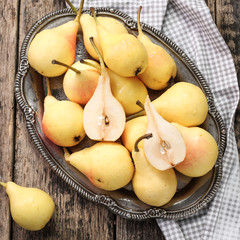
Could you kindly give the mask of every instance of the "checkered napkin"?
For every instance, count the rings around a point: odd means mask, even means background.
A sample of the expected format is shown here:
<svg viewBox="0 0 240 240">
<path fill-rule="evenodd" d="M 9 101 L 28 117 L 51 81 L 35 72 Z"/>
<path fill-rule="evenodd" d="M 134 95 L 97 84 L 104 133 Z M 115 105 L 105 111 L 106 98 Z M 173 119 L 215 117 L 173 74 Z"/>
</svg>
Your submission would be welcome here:
<svg viewBox="0 0 240 240">
<path fill-rule="evenodd" d="M 141 21 L 158 29 L 180 47 L 196 65 L 205 78 L 212 91 L 217 109 L 223 118 L 227 131 L 227 145 L 223 161 L 223 174 L 220 188 L 215 197 L 208 206 L 198 212 L 198 214 L 186 219 L 177 221 L 157 219 L 157 222 L 167 240 L 201 239 L 212 240 L 233 240 L 240 239 L 240 171 L 237 147 L 234 132 L 234 116 L 239 98 L 239 91 L 235 69 L 231 53 L 217 29 L 213 21 L 208 8 L 203 0 L 97 0 L 85 0 L 84 8 L 95 7 L 110 7 L 118 9 L 127 14 L 136 20 L 138 7 L 142 4 L 143 8 L 141 15 Z M 79 8 L 79 0 L 73 0 L 75 7 Z"/>
</svg>

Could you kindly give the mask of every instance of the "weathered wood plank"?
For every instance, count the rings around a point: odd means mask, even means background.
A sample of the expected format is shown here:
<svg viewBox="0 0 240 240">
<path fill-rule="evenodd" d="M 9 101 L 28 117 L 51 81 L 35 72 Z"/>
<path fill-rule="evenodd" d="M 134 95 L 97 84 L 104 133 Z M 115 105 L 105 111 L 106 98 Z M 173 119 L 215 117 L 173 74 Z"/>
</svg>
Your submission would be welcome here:
<svg viewBox="0 0 240 240">
<path fill-rule="evenodd" d="M 140 221 L 134 221 L 128 220 L 118 217 L 117 216 L 116 227 L 117 225 L 116 234 L 116 240 L 148 240 L 152 239 L 157 240 L 163 240 L 164 238 L 163 234 L 162 233 L 155 220 L 154 219 L 150 220 Z"/>
<path fill-rule="evenodd" d="M 239 86 L 240 86 L 240 3 L 239 1 L 231 0 L 217 0 L 216 3 L 216 23 L 220 32 L 229 48 L 232 54 L 234 61 L 237 73 Z M 238 106 L 235 119 L 235 132 L 239 153 L 239 160 L 240 158 L 240 104 L 239 102 Z"/>
<path fill-rule="evenodd" d="M 0 39 L 1 53 L 0 76 L 0 114 L 1 118 L 0 125 L 0 173 L 0 181 L 8 182 L 12 180 L 12 175 L 14 152 L 13 146 L 14 136 L 14 121 L 15 116 L 14 109 L 15 105 L 14 100 L 14 83 L 16 70 L 17 48 L 17 34 L 18 26 L 17 22 L 18 18 L 18 0 L 8 1 L 9 2 L 1 1 L 0 4 Z M 0 238 L 5 240 L 10 239 L 11 223 L 11 219 L 9 209 L 9 201 L 4 189 L 0 186 L 0 234 Z"/>
<path fill-rule="evenodd" d="M 77 192 L 72 189 L 50 169 L 49 165 L 40 154 L 31 140 L 26 128 L 25 119 L 22 113 L 18 106 L 17 110 L 16 131 L 16 136 L 15 177 L 15 181 L 21 185 L 38 187 L 49 193 L 53 198 L 56 205 L 56 209 L 52 219 L 44 229 L 38 232 L 33 232 L 25 231 L 13 222 L 13 231 L 12 235 L 13 239 L 101 239 L 113 239 L 115 231 L 115 227 L 114 222 L 115 216 L 103 206 L 92 203 L 81 197 Z M 20 46 L 26 34 L 34 22 L 41 18 L 48 13 L 66 7 L 63 0 L 53 0 L 29 1 L 21 1 L 19 27 L 19 40 Z"/>
</svg>

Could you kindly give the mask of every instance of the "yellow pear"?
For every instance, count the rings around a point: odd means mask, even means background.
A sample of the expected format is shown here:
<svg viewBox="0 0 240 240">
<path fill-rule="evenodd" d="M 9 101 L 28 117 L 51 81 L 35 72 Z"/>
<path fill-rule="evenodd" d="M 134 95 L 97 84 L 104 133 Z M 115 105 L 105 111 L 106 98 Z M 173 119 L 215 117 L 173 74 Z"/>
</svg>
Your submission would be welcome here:
<svg viewBox="0 0 240 240">
<path fill-rule="evenodd" d="M 137 101 L 144 102 L 148 94 L 147 88 L 146 87 L 136 76 L 132 77 L 125 77 L 121 76 L 114 72 L 109 69 L 107 69 L 110 79 L 110 83 L 113 95 L 119 101 L 123 107 L 126 114 L 126 115 L 130 115 L 135 113 L 141 110 L 141 109 L 136 103 Z"/>
<path fill-rule="evenodd" d="M 161 95 L 153 101 L 153 104 L 159 114 L 166 120 L 170 122 L 176 122 L 182 125 L 187 126 L 197 126 L 203 123 L 208 113 L 208 105 L 206 97 L 201 89 L 195 85 L 191 83 L 183 82 L 178 82 L 171 87 Z"/>
<path fill-rule="evenodd" d="M 160 46 L 152 42 L 147 36 L 143 34 L 140 23 L 140 14 L 142 7 L 140 7 L 138 13 L 138 39 L 145 47 L 147 51 L 148 57 L 148 64 L 147 68 L 144 72 L 139 74 L 138 76 L 144 83 L 147 87 L 151 89 L 158 90 L 162 89 L 166 87 L 171 77 L 175 78 L 177 71 L 177 67 L 174 60 L 173 59 L 167 51 Z"/>
<path fill-rule="evenodd" d="M 55 205 L 51 197 L 45 192 L 37 188 L 33 188 L 23 187 L 16 184 L 10 181 L 6 183 L 0 182 L 0 186 L 1 185 L 6 188 L 6 193 L 8 194 L 10 202 L 10 208 L 11 214 L 13 219 L 18 225 L 27 230 L 35 231 L 40 230 L 45 227 L 45 226 L 49 221 L 54 213 Z"/>
<path fill-rule="evenodd" d="M 146 86 L 136 77 L 124 77 L 119 75 L 107 68 L 106 69 L 110 79 L 110 84 L 113 96 L 120 102 L 127 116 L 135 113 L 143 109 L 136 104 L 137 101 L 144 102 L 148 93 Z M 92 66 L 100 70 L 100 65 L 95 62 L 81 59 L 81 62 Z"/>
<path fill-rule="evenodd" d="M 43 132 L 47 138 L 57 145 L 62 146 L 68 147 L 76 145 L 84 138 L 85 132 L 83 126 L 83 111 L 82 107 L 78 104 L 67 100 L 59 100 L 52 96 L 50 91 L 49 82 L 48 80 L 48 94 L 44 100 L 44 112 L 42 122 L 42 126 Z"/>
<path fill-rule="evenodd" d="M 98 81 L 100 74 L 98 70 L 97 69 L 86 64 L 81 63 L 77 61 L 68 69 L 64 76 L 63 81 L 63 89 L 65 94 L 68 98 L 69 100 L 79 104 L 84 105 L 89 101 L 93 94 L 97 86 Z M 92 62 L 94 62 L 91 60 L 87 60 Z M 97 62 L 94 63 L 98 64 Z"/>
<path fill-rule="evenodd" d="M 146 116 L 139 116 L 141 117 L 137 117 L 126 122 L 124 130 L 122 135 L 121 138 L 123 145 L 131 152 L 133 151 L 135 143 L 138 138 L 146 133 L 148 121 Z M 139 143 L 139 147 L 142 147 L 143 149 L 143 141 Z"/>
<path fill-rule="evenodd" d="M 131 159 L 130 154 L 125 147 L 118 143 L 114 142 L 100 142 L 92 146 L 71 154 L 65 149 L 65 158 L 67 162 L 68 162 L 81 172 L 91 181 L 93 185 L 99 188 L 104 190 L 111 191 L 116 190 L 123 187 L 128 184 L 131 180 L 134 172 L 134 167 Z"/>
<path fill-rule="evenodd" d="M 148 61 L 147 52 L 145 48 L 141 42 L 137 38 L 131 34 L 125 33 L 112 33 L 108 31 L 106 27 L 99 23 L 94 12 L 93 8 L 91 8 L 93 13 L 96 24 L 98 36 L 102 51 L 104 61 L 108 67 L 110 69 L 120 75 L 128 77 L 135 76 L 142 72 L 146 69 Z"/>
<path fill-rule="evenodd" d="M 190 177 L 199 177 L 204 175 L 210 171 L 214 166 L 217 160 L 218 154 L 218 148 L 217 144 L 215 140 L 211 134 L 205 130 L 199 127 L 185 127 L 173 122 L 173 125 L 177 127 L 181 133 L 184 139 L 186 146 L 186 155 L 185 160 L 174 167 L 183 174 Z"/>
<path fill-rule="evenodd" d="M 93 95 L 84 108 L 83 117 L 83 123 L 86 134 L 90 139 L 100 141 L 114 141 L 120 138 L 125 126 L 126 116 L 124 110 L 122 106 L 119 102 L 112 94 L 110 86 L 110 79 L 105 67 L 103 60 L 99 52 L 94 43 L 92 37 L 91 41 L 94 47 L 99 56 L 101 67 L 101 74 L 98 81 L 98 84 Z"/>
<path fill-rule="evenodd" d="M 172 198 L 176 192 L 177 188 L 177 180 L 176 175 L 173 169 L 169 169 L 164 171 L 159 170 L 155 168 L 150 164 L 145 155 L 143 148 L 137 147 L 138 143 L 143 137 L 136 141 L 136 143 L 132 153 L 132 157 L 135 165 L 135 172 L 132 181 L 133 190 L 139 199 L 146 204 L 158 207 L 163 205 L 169 202 Z"/>
<path fill-rule="evenodd" d="M 183 161 L 186 155 L 186 148 L 184 140 L 179 130 L 174 126 L 170 123 L 163 119 L 161 115 L 157 112 L 150 100 L 149 97 L 147 97 L 144 105 L 148 121 L 148 124 L 146 133 L 151 133 L 153 137 L 144 140 L 144 152 L 148 160 L 152 166 L 158 169 L 163 171 L 173 167 Z"/>
<path fill-rule="evenodd" d="M 87 51 L 94 59 L 99 60 L 98 56 L 96 52 L 92 46 L 91 42 L 89 41 L 89 37 L 93 37 L 96 45 L 102 56 L 102 52 L 98 37 L 96 26 L 96 24 L 94 18 L 88 14 L 82 14 L 80 19 L 80 23 L 82 28 L 84 44 L 85 48 Z M 125 28 L 123 24 L 114 18 L 112 17 L 97 17 L 98 22 L 102 25 L 106 27 L 109 32 L 114 33 L 128 33 L 127 29 Z"/>
<path fill-rule="evenodd" d="M 52 64 L 52 60 L 55 59 L 63 62 L 69 65 L 72 65 L 75 59 L 76 55 L 76 40 L 79 27 L 79 23 L 84 0 L 82 0 L 78 13 L 75 19 L 67 22 L 56 27 L 51 29 L 46 29 L 36 34 L 36 35 L 31 42 L 28 51 L 28 60 L 30 65 L 38 72 L 42 75 L 48 77 L 54 77 L 59 76 L 66 72 L 68 68 L 61 66 Z"/>
</svg>

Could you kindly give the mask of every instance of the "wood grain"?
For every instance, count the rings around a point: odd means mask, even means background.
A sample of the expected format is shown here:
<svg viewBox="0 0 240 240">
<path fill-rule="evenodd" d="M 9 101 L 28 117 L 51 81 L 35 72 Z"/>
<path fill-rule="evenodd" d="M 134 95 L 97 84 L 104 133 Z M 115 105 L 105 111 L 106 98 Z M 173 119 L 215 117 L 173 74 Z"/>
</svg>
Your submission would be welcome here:
<svg viewBox="0 0 240 240">
<path fill-rule="evenodd" d="M 239 87 L 240 85 L 240 1 L 230 0 L 216 0 L 216 24 L 219 30 L 230 50 L 232 54 L 235 64 Z M 239 155 L 240 160 L 240 104 L 239 102 L 235 116 L 235 132 L 238 149 Z"/>
<path fill-rule="evenodd" d="M 55 212 L 53 217 L 47 226 L 39 232 L 30 232 L 22 229 L 13 222 L 12 235 L 13 239 L 68 239 L 70 235 L 74 239 L 112 239 L 115 231 L 114 226 L 114 220 L 115 216 L 111 213 L 105 207 L 94 204 L 81 197 L 77 192 L 73 190 L 57 176 L 50 168 L 48 164 L 39 153 L 28 134 L 26 127 L 25 119 L 21 110 L 17 107 L 16 132 L 16 146 L 15 165 L 14 178 L 17 183 L 24 186 L 39 187 L 50 194 L 52 196 L 56 206 Z M 19 25 L 19 38 L 20 46 L 25 36 L 33 24 L 48 13 L 61 9 L 65 7 L 64 1 L 31 1 L 21 1 Z"/>
<path fill-rule="evenodd" d="M 16 0 L 6 2 L 2 1 L 0 3 L 0 39 L 1 53 L 0 76 L 0 114 L 1 118 L 0 125 L 0 167 L 0 181 L 6 182 L 12 180 L 14 153 L 14 133 L 15 117 L 14 86 L 14 82 L 16 70 L 17 56 L 17 43 L 18 26 L 17 22 L 18 18 L 18 1 Z M 11 219 L 9 211 L 9 202 L 6 194 L 4 188 L 0 187 L 0 239 L 9 239 L 11 234 Z"/>
<path fill-rule="evenodd" d="M 0 136 L 1 143 L 0 148 L 0 181 L 7 181 L 12 180 L 21 185 L 30 187 L 38 187 L 49 193 L 52 197 L 55 203 L 56 208 L 52 219 L 43 230 L 36 232 L 32 232 L 24 230 L 12 221 L 9 210 L 9 200 L 2 187 L 0 190 L 0 238 L 4 240 L 47 239 L 66 239 L 127 240 L 133 240 L 163 239 L 161 232 L 155 220 L 139 221 L 133 221 L 124 219 L 111 213 L 106 207 L 90 202 L 68 186 L 64 181 L 53 172 L 48 164 L 42 157 L 33 143 L 26 128 L 26 123 L 24 115 L 14 100 L 14 83 L 19 57 L 19 53 L 23 40 L 33 23 L 52 11 L 58 10 L 64 8 L 65 4 L 64 0 L 27 0 L 23 1 L 17 0 L 0 2 L 0 15 L 1 19 L 0 24 L 0 35 L 1 57 L 2 64 L 0 66 L 0 112 L 2 118 L 0 122 L 1 131 Z M 214 21 L 227 44 L 233 56 L 237 72 L 238 79 L 240 79 L 240 2 L 235 0 L 206 0 Z M 240 149 L 240 105 L 236 114 L 235 131 L 238 144 L 238 149 Z"/>
</svg>

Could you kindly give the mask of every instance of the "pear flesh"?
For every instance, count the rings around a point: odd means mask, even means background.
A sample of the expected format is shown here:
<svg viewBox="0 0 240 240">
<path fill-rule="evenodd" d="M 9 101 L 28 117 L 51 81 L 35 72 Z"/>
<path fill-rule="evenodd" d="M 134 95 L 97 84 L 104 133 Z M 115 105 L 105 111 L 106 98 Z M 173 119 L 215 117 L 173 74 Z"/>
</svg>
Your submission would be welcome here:
<svg viewBox="0 0 240 240">
<path fill-rule="evenodd" d="M 83 111 L 82 107 L 78 104 L 67 100 L 63 100 L 61 101 L 52 96 L 46 96 L 44 102 L 44 112 L 42 122 L 42 128 L 45 135 L 50 140 L 57 145 L 62 146 L 68 147 L 77 145 L 85 136 L 85 132 L 83 126 Z"/>
<path fill-rule="evenodd" d="M 170 123 L 163 119 L 158 113 L 150 101 L 149 97 L 147 97 L 144 105 L 148 121 L 148 124 L 146 133 L 152 133 L 153 137 L 149 139 L 144 139 L 144 151 L 147 158 L 150 163 L 156 168 L 163 171 L 173 167 L 183 161 L 185 157 L 186 153 L 186 148 L 184 140 L 179 130 L 174 126 Z"/>
<path fill-rule="evenodd" d="M 177 180 L 176 175 L 173 169 L 170 169 L 163 171 L 157 169 L 150 164 L 145 155 L 143 148 L 139 148 L 138 150 L 134 149 L 132 153 L 132 157 L 135 165 L 135 172 L 132 180 L 132 184 L 134 192 L 139 199 L 143 202 L 149 205 L 159 207 L 169 202 L 173 197 L 176 192 L 177 188 Z"/>
<path fill-rule="evenodd" d="M 0 181 L 0 185 L 4 186 L 9 197 L 10 203 L 10 208 L 11 214 L 13 219 L 18 225 L 27 230 L 35 231 L 40 230 L 45 227 L 45 226 L 49 221 L 54 213 L 55 205 L 51 197 L 45 192 L 39 189 L 35 188 L 31 188 L 23 187 L 18 185 L 13 182 L 1 183 Z"/>
<path fill-rule="evenodd" d="M 126 148 L 120 144 L 115 142 L 100 142 L 90 147 L 70 154 L 65 150 L 65 160 L 68 162 L 81 172 L 91 181 L 93 185 L 99 188 L 104 190 L 111 191 L 116 190 L 123 187 L 128 184 L 131 180 L 134 172 L 134 167 L 131 158 L 130 154 Z"/>
<path fill-rule="evenodd" d="M 84 129 L 88 137 L 93 140 L 102 141 L 116 141 L 121 135 L 123 131 L 125 126 L 126 116 L 123 107 L 113 95 L 111 91 L 110 83 L 110 79 L 105 67 L 104 63 L 99 51 L 96 46 L 93 38 L 90 38 L 91 43 L 98 55 L 100 60 L 101 70 L 101 74 L 98 81 L 98 84 L 93 95 L 86 105 L 84 109 L 83 116 L 83 121 Z"/>
</svg>

